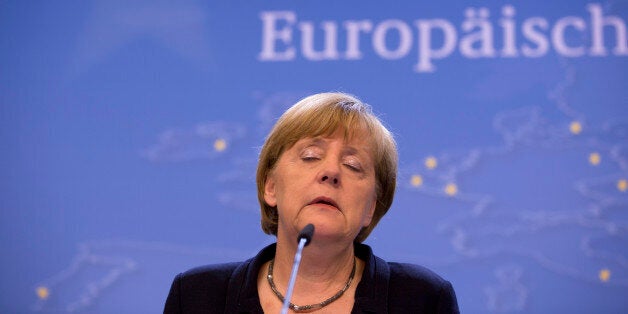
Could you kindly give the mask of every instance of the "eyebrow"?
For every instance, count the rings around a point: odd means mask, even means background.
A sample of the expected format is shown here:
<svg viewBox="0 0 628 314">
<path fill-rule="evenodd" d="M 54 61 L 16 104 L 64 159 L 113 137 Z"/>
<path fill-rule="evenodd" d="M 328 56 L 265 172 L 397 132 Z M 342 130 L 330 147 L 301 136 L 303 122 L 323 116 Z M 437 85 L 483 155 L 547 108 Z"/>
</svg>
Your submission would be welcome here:
<svg viewBox="0 0 628 314">
<path fill-rule="evenodd" d="M 325 144 L 325 140 L 323 138 L 319 137 L 314 137 L 316 138 L 311 138 L 311 140 L 306 144 L 310 145 L 314 144 L 318 145 Z"/>
<path fill-rule="evenodd" d="M 327 146 L 326 143 L 327 145 L 325 138 L 323 137 L 318 136 L 318 137 L 311 138 L 310 141 L 306 142 L 306 146 L 314 145 L 319 146 Z M 345 153 L 349 155 L 360 155 L 361 151 L 357 148 L 353 146 L 345 145 L 344 145 L 343 149 L 343 153 Z M 365 154 L 370 157 L 368 150 L 365 150 L 361 152 Z"/>
</svg>

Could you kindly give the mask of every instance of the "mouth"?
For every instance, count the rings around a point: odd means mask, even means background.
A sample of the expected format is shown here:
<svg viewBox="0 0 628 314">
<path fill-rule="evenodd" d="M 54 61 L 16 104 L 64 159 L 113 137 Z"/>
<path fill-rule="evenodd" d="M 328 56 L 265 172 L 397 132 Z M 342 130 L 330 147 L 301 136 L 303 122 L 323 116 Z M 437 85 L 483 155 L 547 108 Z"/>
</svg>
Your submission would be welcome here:
<svg viewBox="0 0 628 314">
<path fill-rule="evenodd" d="M 333 199 L 325 197 L 317 197 L 308 204 L 309 205 L 324 205 L 333 207 L 339 210 L 339 208 L 337 204 Z"/>
</svg>

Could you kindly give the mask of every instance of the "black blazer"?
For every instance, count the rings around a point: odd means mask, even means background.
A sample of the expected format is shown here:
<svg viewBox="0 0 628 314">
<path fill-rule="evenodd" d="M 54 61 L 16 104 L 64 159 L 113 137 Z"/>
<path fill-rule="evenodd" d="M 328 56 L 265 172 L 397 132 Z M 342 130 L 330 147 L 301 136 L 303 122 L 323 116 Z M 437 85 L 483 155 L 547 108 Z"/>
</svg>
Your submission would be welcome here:
<svg viewBox="0 0 628 314">
<path fill-rule="evenodd" d="M 355 244 L 356 256 L 365 261 L 365 267 L 362 278 L 357 287 L 352 313 L 459 313 L 455 293 L 450 283 L 426 268 L 414 264 L 388 263 L 373 255 L 371 248 L 363 244 Z M 257 256 L 244 262 L 212 265 L 196 268 L 176 276 L 165 304 L 164 313 L 263 313 L 257 291 L 257 277 L 262 265 L 275 256 L 275 243 L 263 249 Z"/>
</svg>

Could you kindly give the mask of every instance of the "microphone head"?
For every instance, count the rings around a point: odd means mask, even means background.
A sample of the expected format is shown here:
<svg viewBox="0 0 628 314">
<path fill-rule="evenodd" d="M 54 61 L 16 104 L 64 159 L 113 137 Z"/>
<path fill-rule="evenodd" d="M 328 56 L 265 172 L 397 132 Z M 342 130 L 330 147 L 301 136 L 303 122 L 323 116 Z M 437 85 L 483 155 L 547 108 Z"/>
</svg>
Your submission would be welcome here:
<svg viewBox="0 0 628 314">
<path fill-rule="evenodd" d="M 305 246 L 306 246 L 310 243 L 314 233 L 315 228 L 313 224 L 310 223 L 305 226 L 299 233 L 299 234 L 297 238 L 297 243 L 299 243 L 301 239 L 306 239 Z"/>
</svg>

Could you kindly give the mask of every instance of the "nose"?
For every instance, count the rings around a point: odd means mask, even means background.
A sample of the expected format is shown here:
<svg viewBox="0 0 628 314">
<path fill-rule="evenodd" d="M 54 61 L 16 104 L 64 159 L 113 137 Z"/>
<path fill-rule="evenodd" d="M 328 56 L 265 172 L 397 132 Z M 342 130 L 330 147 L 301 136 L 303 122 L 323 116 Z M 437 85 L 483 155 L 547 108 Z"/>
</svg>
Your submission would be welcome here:
<svg viewBox="0 0 628 314">
<path fill-rule="evenodd" d="M 339 185 L 339 179 L 337 175 L 323 175 L 320 180 L 321 183 L 329 183 L 335 186 Z"/>
<path fill-rule="evenodd" d="M 340 182 L 340 170 L 337 164 L 333 164 L 333 162 L 328 162 L 322 167 L 324 167 L 319 176 L 319 183 L 324 184 L 330 184 L 335 187 L 339 186 Z"/>
</svg>

